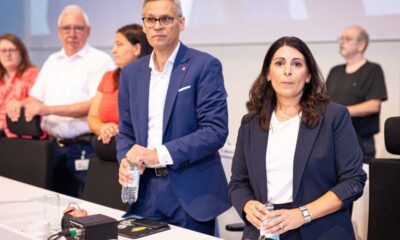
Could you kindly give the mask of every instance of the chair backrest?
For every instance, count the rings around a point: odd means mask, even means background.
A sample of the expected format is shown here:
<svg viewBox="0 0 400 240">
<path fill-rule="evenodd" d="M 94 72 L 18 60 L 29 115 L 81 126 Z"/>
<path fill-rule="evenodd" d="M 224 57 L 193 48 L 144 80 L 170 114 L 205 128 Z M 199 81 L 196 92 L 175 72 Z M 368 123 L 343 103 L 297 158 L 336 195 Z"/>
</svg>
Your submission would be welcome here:
<svg viewBox="0 0 400 240">
<path fill-rule="evenodd" d="M 83 199 L 103 205 L 122 210 L 127 210 L 128 206 L 127 204 L 123 204 L 121 200 L 121 186 L 118 182 L 118 176 L 119 164 L 116 157 L 116 143 L 113 137 L 109 144 L 104 144 L 96 138 L 92 138 L 92 146 L 97 157 L 90 160 L 89 167 L 87 174 L 86 181 L 82 197 Z"/>
<path fill-rule="evenodd" d="M 118 182 L 118 176 L 119 164 L 116 162 L 104 161 L 98 158 L 90 159 L 89 168 L 87 174 L 86 181 L 82 197 L 84 199 L 96 203 L 110 207 L 122 210 L 127 210 L 128 206 L 127 204 L 123 204 L 121 200 L 121 186 Z"/>
<path fill-rule="evenodd" d="M 400 233 L 399 222 L 400 224 L 400 193 L 399 189 L 400 177 L 400 159 L 373 159 L 369 164 L 370 193 L 369 198 L 369 209 L 368 232 L 368 240 L 395 239 L 399 239 Z"/>
<path fill-rule="evenodd" d="M 35 139 L 36 139 L 40 138 L 43 134 L 43 132 L 40 125 L 41 121 L 41 117 L 38 115 L 34 116 L 32 120 L 28 123 L 25 119 L 25 109 L 23 106 L 20 111 L 20 116 L 18 120 L 19 121 L 13 122 L 8 116 L 7 114 L 6 119 L 7 126 L 10 131 L 18 136 L 30 136 Z"/>
<path fill-rule="evenodd" d="M 400 117 L 390 117 L 385 121 L 384 132 L 385 146 L 388 152 L 395 154 L 400 155 Z"/>
<path fill-rule="evenodd" d="M 116 162 L 117 162 L 117 158 L 116 143 L 114 136 L 108 144 L 103 144 L 102 141 L 98 140 L 97 137 L 93 137 L 92 140 L 92 145 L 95 153 L 98 158 L 105 161 Z"/>
<path fill-rule="evenodd" d="M 40 187 L 49 189 L 51 187 L 52 177 L 52 149 L 50 140 L 37 140 L 13 138 L 0 138 L 0 175 L 33 185 Z"/>
<path fill-rule="evenodd" d="M 398 185 L 400 181 L 400 156 L 399 158 L 387 159 L 374 159 L 369 162 L 369 179 L 370 183 L 368 233 L 368 240 L 393 239 L 399 239 L 400 233 L 400 229 L 397 224 L 400 223 L 400 192 L 398 188 Z M 388 152 L 399 155 L 400 153 L 400 117 L 391 117 L 386 120 L 384 130 L 385 146 Z"/>
</svg>

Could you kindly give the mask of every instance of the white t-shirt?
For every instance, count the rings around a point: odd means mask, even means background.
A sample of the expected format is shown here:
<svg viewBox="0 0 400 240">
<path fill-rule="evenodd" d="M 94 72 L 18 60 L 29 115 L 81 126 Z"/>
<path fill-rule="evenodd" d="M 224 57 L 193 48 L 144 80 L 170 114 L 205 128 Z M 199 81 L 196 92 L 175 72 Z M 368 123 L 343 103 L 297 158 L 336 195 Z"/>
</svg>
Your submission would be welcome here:
<svg viewBox="0 0 400 240">
<path fill-rule="evenodd" d="M 266 165 L 267 177 L 268 201 L 276 204 L 292 202 L 293 194 L 293 167 L 294 157 L 297 141 L 300 124 L 300 116 L 298 115 L 288 120 L 281 122 L 276 118 L 275 111 L 272 114 L 270 123 L 271 127 L 269 131 L 267 151 L 266 152 Z"/>
<path fill-rule="evenodd" d="M 30 91 L 30 95 L 49 106 L 74 104 L 90 100 L 91 98 L 95 96 L 98 85 L 104 73 L 111 70 L 115 69 L 113 62 L 109 55 L 94 48 L 86 44 L 78 53 L 70 57 L 67 56 L 64 49 L 49 56 L 42 68 L 35 83 Z M 82 134 L 90 132 L 86 117 L 78 118 L 50 115 L 44 117 L 42 123 L 42 128 L 46 130 L 51 136 L 62 138 L 73 138 Z"/>
</svg>

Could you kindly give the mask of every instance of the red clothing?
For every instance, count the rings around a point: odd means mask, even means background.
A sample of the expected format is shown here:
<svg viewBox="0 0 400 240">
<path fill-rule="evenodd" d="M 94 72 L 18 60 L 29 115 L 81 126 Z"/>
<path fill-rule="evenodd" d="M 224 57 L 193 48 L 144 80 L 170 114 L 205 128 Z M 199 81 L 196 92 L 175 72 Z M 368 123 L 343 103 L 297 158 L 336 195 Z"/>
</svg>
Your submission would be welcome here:
<svg viewBox="0 0 400 240">
<path fill-rule="evenodd" d="M 119 119 L 118 112 L 118 89 L 115 89 L 114 84 L 114 77 L 115 71 L 110 71 L 105 73 L 102 79 L 98 88 L 98 91 L 102 93 L 102 98 L 99 105 L 99 115 L 100 121 L 104 123 L 113 122 L 117 124 Z"/>
<path fill-rule="evenodd" d="M 20 101 L 24 99 L 29 96 L 29 92 L 35 81 L 39 72 L 39 69 L 34 67 L 29 68 L 20 76 L 15 75 L 11 81 L 6 86 L 4 80 L 0 81 L 0 128 L 6 133 L 7 137 L 17 137 L 9 131 L 6 125 L 6 107 L 9 102 L 14 101 Z"/>
</svg>

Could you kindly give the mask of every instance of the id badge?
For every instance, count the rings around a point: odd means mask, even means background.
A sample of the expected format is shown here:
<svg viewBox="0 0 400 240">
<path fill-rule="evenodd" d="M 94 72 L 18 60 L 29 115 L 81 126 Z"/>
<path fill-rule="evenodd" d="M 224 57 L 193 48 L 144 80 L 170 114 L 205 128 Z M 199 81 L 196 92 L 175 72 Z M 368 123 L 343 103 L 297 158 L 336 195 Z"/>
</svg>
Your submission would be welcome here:
<svg viewBox="0 0 400 240">
<path fill-rule="evenodd" d="M 75 170 L 78 171 L 87 171 L 89 166 L 89 159 L 78 159 L 76 160 L 75 161 Z"/>
<path fill-rule="evenodd" d="M 78 171 L 87 171 L 89 166 L 89 159 L 85 158 L 85 153 L 86 153 L 83 149 L 81 153 L 81 157 L 80 159 L 76 159 L 74 165 L 75 163 L 75 170 Z"/>
</svg>

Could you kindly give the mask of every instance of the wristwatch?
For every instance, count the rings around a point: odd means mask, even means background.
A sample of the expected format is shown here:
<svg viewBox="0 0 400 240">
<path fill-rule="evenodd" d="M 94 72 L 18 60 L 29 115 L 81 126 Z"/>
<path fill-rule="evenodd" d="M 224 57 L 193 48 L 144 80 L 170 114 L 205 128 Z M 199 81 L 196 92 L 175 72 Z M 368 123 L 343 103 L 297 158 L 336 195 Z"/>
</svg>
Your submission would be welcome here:
<svg viewBox="0 0 400 240">
<path fill-rule="evenodd" d="M 310 213 L 306 206 L 302 206 L 300 207 L 299 208 L 304 218 L 304 223 L 306 224 L 312 221 Z"/>
</svg>

